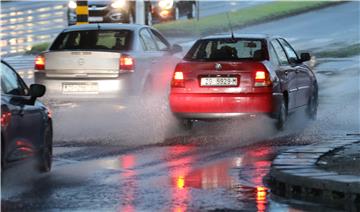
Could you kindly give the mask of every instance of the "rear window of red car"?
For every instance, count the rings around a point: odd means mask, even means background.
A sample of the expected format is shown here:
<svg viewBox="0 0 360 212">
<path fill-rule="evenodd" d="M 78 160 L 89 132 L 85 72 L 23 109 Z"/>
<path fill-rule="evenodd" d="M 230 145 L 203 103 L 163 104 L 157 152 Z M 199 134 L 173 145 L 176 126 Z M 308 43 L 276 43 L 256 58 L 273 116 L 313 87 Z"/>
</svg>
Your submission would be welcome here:
<svg viewBox="0 0 360 212">
<path fill-rule="evenodd" d="M 78 50 L 101 51 L 125 51 L 130 50 L 131 46 L 132 38 L 132 31 L 128 30 L 87 30 L 85 31 L 74 31 L 62 33 L 57 37 L 50 49 L 55 51 L 64 50 Z"/>
<path fill-rule="evenodd" d="M 186 60 L 214 61 L 223 60 L 253 60 L 260 61 L 266 59 L 266 49 L 265 40 L 259 39 L 233 39 L 228 38 L 224 39 L 206 39 L 197 41 L 184 58 Z"/>
</svg>

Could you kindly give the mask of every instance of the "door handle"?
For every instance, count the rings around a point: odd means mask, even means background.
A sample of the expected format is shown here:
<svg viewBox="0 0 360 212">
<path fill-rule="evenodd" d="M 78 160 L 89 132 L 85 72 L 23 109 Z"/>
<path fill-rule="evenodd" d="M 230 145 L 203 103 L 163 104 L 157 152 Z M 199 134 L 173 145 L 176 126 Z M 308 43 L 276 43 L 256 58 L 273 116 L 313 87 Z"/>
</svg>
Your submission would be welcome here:
<svg viewBox="0 0 360 212">
<path fill-rule="evenodd" d="M 295 73 L 299 73 L 301 71 L 298 69 L 296 69 Z"/>
</svg>

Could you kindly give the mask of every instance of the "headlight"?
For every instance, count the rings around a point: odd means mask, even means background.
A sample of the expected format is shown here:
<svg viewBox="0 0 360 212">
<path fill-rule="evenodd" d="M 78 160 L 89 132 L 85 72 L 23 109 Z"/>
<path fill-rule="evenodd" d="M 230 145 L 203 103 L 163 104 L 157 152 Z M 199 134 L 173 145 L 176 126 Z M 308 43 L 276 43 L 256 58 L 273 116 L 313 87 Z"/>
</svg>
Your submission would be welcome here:
<svg viewBox="0 0 360 212">
<path fill-rule="evenodd" d="M 173 7 L 174 1 L 172 0 L 160 0 L 158 4 L 158 6 L 162 9 L 171 9 Z"/>
<path fill-rule="evenodd" d="M 111 4 L 111 8 L 112 7 L 116 9 L 119 8 L 123 8 L 126 4 L 126 0 L 116 0 Z"/>
<path fill-rule="evenodd" d="M 69 1 L 68 6 L 70 9 L 75 9 L 77 7 L 77 3 L 74 1 Z"/>
</svg>

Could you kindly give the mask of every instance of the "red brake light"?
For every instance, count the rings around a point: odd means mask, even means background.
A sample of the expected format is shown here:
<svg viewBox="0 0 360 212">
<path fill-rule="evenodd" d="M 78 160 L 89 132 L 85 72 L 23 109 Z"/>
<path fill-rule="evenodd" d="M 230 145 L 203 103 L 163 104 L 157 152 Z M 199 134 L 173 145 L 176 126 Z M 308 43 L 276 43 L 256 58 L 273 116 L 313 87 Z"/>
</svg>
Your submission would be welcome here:
<svg viewBox="0 0 360 212">
<path fill-rule="evenodd" d="M 183 72 L 175 72 L 174 75 L 174 80 L 184 80 Z"/>
<path fill-rule="evenodd" d="M 122 54 L 120 58 L 119 64 L 119 68 L 120 72 L 134 72 L 135 61 L 134 60 L 131 56 L 124 54 Z"/>
<path fill-rule="evenodd" d="M 171 87 L 184 87 L 184 76 L 183 72 L 179 71 L 175 71 L 174 74 L 171 84 Z"/>
<path fill-rule="evenodd" d="M 42 55 L 38 55 L 35 59 L 35 70 L 45 70 L 45 57 Z"/>
<path fill-rule="evenodd" d="M 257 87 L 261 87 L 270 86 L 272 83 L 268 72 L 263 70 L 259 70 L 255 72 L 255 82 L 254 86 Z"/>
<path fill-rule="evenodd" d="M 11 119 L 11 112 L 5 112 L 1 114 L 1 127 L 4 127 L 8 125 Z"/>
</svg>

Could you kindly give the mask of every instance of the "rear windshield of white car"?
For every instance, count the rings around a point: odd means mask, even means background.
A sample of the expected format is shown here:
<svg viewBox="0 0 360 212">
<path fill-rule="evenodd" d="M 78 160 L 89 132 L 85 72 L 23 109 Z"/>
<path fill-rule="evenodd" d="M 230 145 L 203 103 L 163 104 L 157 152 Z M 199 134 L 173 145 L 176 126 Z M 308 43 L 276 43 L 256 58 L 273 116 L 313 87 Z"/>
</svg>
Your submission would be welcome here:
<svg viewBox="0 0 360 212">
<path fill-rule="evenodd" d="M 115 30 L 117 31 L 109 30 L 88 30 L 84 31 L 74 31 L 61 33 L 56 39 L 50 49 L 54 51 L 69 50 L 77 50 L 100 51 L 125 51 L 130 50 L 131 46 L 132 38 L 132 31 L 128 30 Z"/>
<path fill-rule="evenodd" d="M 266 59 L 267 55 L 266 50 L 265 40 L 259 39 L 237 39 L 225 38 L 223 39 L 209 39 L 201 40 L 197 41 L 184 58 L 185 60 L 198 61 L 219 61 L 225 60 L 225 61 L 248 60 L 253 60 L 260 61 Z"/>
</svg>

